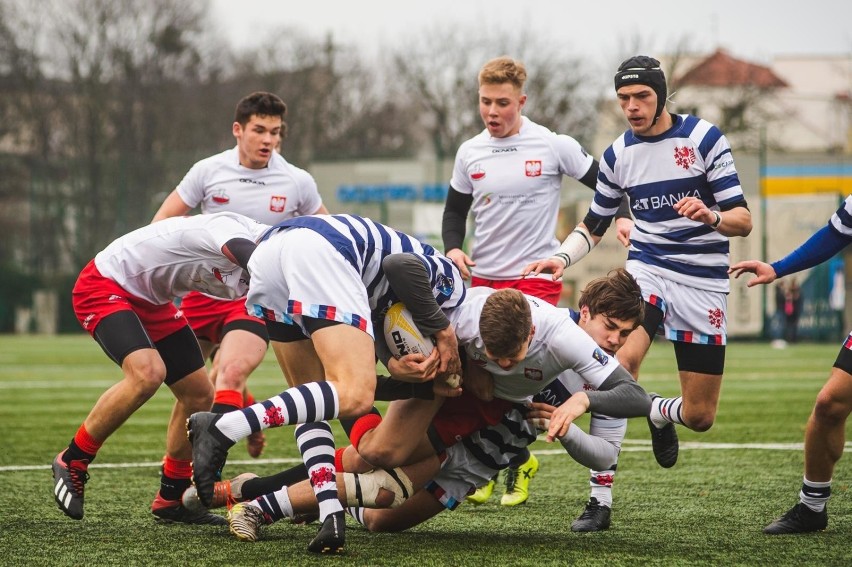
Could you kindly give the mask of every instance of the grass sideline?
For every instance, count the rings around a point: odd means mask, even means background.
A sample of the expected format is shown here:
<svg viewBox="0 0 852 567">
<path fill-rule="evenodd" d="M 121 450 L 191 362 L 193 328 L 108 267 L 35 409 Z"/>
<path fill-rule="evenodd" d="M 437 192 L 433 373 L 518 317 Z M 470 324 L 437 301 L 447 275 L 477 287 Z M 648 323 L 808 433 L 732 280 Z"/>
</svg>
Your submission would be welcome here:
<svg viewBox="0 0 852 567">
<path fill-rule="evenodd" d="M 631 420 L 615 486 L 612 529 L 599 534 L 573 534 L 569 527 L 588 497 L 588 474 L 555 446 L 538 441 L 532 448 L 542 461 L 528 504 L 512 509 L 501 508 L 498 496 L 478 508 L 467 504 L 403 534 L 368 534 L 349 519 L 346 556 L 334 558 L 314 557 L 304 549 L 317 528 L 279 523 L 266 530 L 264 539 L 254 544 L 238 542 L 223 527 L 155 525 L 148 508 L 158 487 L 158 462 L 163 452 L 164 428 L 173 400 L 164 388 L 107 442 L 92 468 L 86 495 L 86 518 L 78 523 L 64 516 L 53 501 L 50 461 L 67 443 L 97 397 L 121 375 L 88 335 L 52 337 L 0 337 L 0 432 L 7 445 L 0 454 L 3 512 L 0 516 L 0 550 L 4 565 L 320 565 L 332 561 L 337 565 L 608 565 L 848 565 L 852 528 L 849 457 L 841 461 L 835 473 L 828 531 L 819 534 L 768 537 L 760 529 L 795 503 L 803 469 L 801 445 L 805 421 L 839 348 L 838 344 L 793 346 L 775 351 L 765 344 L 735 343 L 728 346 L 725 378 L 717 421 L 709 433 L 697 434 L 679 429 L 683 449 L 677 466 L 667 471 L 655 466 L 644 420 Z M 288 465 L 280 461 L 299 458 L 290 431 L 268 431 L 269 446 L 263 458 L 251 462 L 242 443 L 232 449 L 227 475 L 250 470 L 266 475 Z M 670 396 L 678 391 L 672 347 L 664 342 L 652 347 L 640 380 L 647 390 Z M 249 381 L 259 400 L 279 392 L 283 383 L 271 354 Z"/>
</svg>

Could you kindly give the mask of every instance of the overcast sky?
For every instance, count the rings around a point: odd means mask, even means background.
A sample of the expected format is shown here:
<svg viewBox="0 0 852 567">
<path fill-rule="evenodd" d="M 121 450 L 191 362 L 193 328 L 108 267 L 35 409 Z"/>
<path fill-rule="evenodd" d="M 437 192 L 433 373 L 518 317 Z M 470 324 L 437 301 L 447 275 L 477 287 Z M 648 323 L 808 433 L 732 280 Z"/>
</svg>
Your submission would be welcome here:
<svg viewBox="0 0 852 567">
<path fill-rule="evenodd" d="M 214 21 L 235 47 L 251 46 L 269 30 L 283 26 L 295 26 L 307 34 L 321 37 L 330 31 L 339 43 L 358 44 L 368 50 L 406 39 L 406 35 L 445 22 L 449 25 L 481 25 L 482 33 L 487 34 L 489 29 L 510 29 L 513 25 L 529 28 L 578 53 L 611 59 L 628 37 L 638 37 L 648 44 L 641 47 L 648 54 L 656 54 L 674 46 L 679 39 L 692 33 L 691 47 L 699 51 L 711 51 L 717 47 L 725 47 L 733 56 L 767 63 L 773 56 L 805 54 L 834 55 L 852 55 L 852 0 L 810 0 L 806 2 L 784 2 L 776 0 L 713 0 L 708 2 L 660 0 L 642 2 L 623 0 L 430 0 L 415 2 L 400 0 L 212 0 Z"/>
</svg>

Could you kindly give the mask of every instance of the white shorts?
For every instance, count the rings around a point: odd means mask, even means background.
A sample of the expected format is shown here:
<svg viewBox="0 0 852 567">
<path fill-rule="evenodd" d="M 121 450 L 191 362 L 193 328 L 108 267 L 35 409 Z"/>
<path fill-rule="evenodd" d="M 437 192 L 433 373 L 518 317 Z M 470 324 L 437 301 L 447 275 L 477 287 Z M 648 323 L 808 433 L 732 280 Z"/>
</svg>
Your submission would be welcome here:
<svg viewBox="0 0 852 567">
<path fill-rule="evenodd" d="M 701 344 L 726 345 L 727 294 L 699 289 L 668 280 L 646 270 L 641 262 L 627 261 L 626 270 L 633 275 L 640 287 L 645 301 L 661 309 L 664 315 L 660 334 L 672 341 Z"/>
<path fill-rule="evenodd" d="M 374 338 L 374 334 L 367 291 L 359 273 L 323 236 L 310 229 L 294 228 L 272 236 L 258 245 L 249 262 L 250 283 L 246 303 L 247 312 L 257 317 L 300 326 L 306 337 L 310 335 L 302 320 L 303 316 L 337 321 L 360 328 Z"/>
</svg>

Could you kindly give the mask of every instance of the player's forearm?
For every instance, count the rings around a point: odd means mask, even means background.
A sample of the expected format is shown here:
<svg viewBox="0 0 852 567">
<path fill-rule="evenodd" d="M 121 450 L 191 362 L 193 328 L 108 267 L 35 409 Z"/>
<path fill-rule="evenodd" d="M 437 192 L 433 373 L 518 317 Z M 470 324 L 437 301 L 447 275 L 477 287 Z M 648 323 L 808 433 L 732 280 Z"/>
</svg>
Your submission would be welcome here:
<svg viewBox="0 0 852 567">
<path fill-rule="evenodd" d="M 584 224 L 580 223 L 568 236 L 562 243 L 553 257 L 559 259 L 565 264 L 565 268 L 575 264 L 588 254 L 596 244 L 600 241 L 600 237 L 596 237 L 589 233 Z"/>
<path fill-rule="evenodd" d="M 425 267 L 419 259 L 411 254 L 405 253 L 388 255 L 382 262 L 382 267 L 390 285 L 396 295 L 408 308 L 417 327 L 426 336 L 432 335 L 439 331 L 447 328 L 450 324 L 449 320 L 439 306 L 432 291 L 428 274 Z"/>
<path fill-rule="evenodd" d="M 600 386 L 597 391 L 590 391 L 586 392 L 590 402 L 589 411 L 615 417 L 625 418 L 647 416 L 651 407 L 651 398 L 623 367 L 618 367 L 613 372 Z"/>
<path fill-rule="evenodd" d="M 771 264 L 778 278 L 788 275 L 816 266 L 827 260 L 852 242 L 850 238 L 842 235 L 827 225 L 814 234 L 805 242 L 785 257 Z"/>
<path fill-rule="evenodd" d="M 745 207 L 736 207 L 730 210 L 717 212 L 719 223 L 715 228 L 716 231 L 725 236 L 730 237 L 740 236 L 745 237 L 751 232 L 753 225 L 750 211 Z"/>
</svg>

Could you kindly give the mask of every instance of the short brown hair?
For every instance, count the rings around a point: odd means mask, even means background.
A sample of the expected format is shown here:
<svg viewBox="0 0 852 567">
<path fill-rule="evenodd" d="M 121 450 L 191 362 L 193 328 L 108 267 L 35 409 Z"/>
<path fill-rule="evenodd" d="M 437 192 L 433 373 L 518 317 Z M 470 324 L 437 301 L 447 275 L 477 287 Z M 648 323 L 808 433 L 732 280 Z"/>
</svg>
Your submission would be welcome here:
<svg viewBox="0 0 852 567">
<path fill-rule="evenodd" d="M 503 56 L 488 61 L 481 69 L 478 77 L 480 85 L 487 84 L 497 84 L 510 83 L 522 92 L 527 78 L 526 70 L 523 63 L 507 56 Z"/>
<path fill-rule="evenodd" d="M 486 300 L 479 319 L 479 331 L 484 345 L 490 355 L 497 357 L 512 356 L 519 352 L 529 337 L 532 327 L 532 317 L 529 303 L 523 293 L 515 289 L 502 289 L 492 293 Z"/>
<path fill-rule="evenodd" d="M 249 94 L 239 101 L 236 107 L 234 121 L 244 126 L 246 125 L 253 115 L 280 117 L 282 121 L 282 127 L 287 111 L 287 107 L 283 100 L 273 93 L 260 91 Z"/>
<path fill-rule="evenodd" d="M 635 279 L 623 268 L 618 268 L 610 271 L 607 275 L 591 281 L 582 291 L 579 300 L 579 307 L 587 306 L 592 317 L 598 314 L 602 314 L 609 317 L 626 321 L 633 321 L 637 327 L 644 319 L 644 307 L 645 303 L 639 286 Z"/>
</svg>

